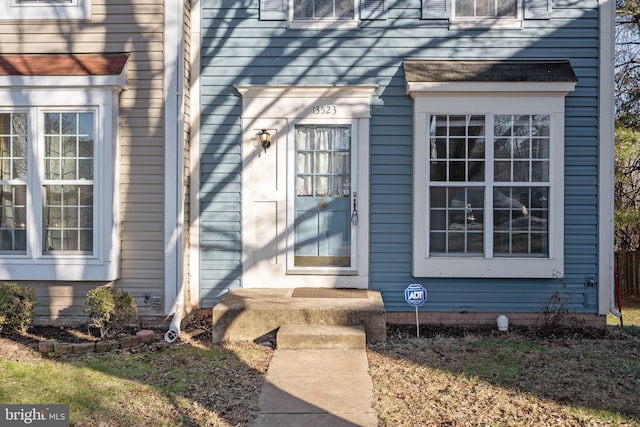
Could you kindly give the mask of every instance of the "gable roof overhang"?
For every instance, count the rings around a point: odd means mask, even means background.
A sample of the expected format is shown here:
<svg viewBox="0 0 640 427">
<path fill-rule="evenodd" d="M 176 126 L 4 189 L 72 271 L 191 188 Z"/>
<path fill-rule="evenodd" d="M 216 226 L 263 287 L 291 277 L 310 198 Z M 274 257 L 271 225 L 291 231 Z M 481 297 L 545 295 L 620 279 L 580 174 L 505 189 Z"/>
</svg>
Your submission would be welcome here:
<svg viewBox="0 0 640 427">
<path fill-rule="evenodd" d="M 105 54 L 8 54 L 0 55 L 0 87 L 9 87 L 13 88 L 26 87 L 50 87 L 105 86 L 111 86 L 118 90 L 126 89 L 126 64 L 129 57 L 129 53 L 107 53 Z"/>
<path fill-rule="evenodd" d="M 403 64 L 407 86 L 407 93 L 413 96 L 418 92 L 433 92 L 490 91 L 499 92 L 503 91 L 528 92 L 572 92 L 575 88 L 577 78 L 569 62 L 565 60 L 551 61 L 481 61 L 431 60 L 404 60 Z"/>
<path fill-rule="evenodd" d="M 129 57 L 128 53 L 114 53 L 112 54 L 11 54 L 0 55 L 0 75 L 43 76 L 53 76 L 110 75 L 116 75 L 121 74 Z"/>
</svg>

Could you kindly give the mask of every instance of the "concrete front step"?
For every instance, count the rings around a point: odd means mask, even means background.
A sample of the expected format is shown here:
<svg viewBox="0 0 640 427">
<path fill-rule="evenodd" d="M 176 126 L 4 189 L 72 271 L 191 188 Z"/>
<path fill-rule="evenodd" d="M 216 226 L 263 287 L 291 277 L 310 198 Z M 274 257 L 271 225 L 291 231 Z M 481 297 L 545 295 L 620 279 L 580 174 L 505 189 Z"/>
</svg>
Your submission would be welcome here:
<svg viewBox="0 0 640 427">
<path fill-rule="evenodd" d="M 269 334 L 286 325 L 336 325 L 341 326 L 364 325 L 367 342 L 386 341 L 386 315 L 380 291 L 362 290 L 363 298 L 307 298 L 293 297 L 293 289 L 261 288 L 259 289 L 233 289 L 212 309 L 213 342 L 219 342 L 226 340 L 243 340 L 252 341 Z"/>
<path fill-rule="evenodd" d="M 363 326 L 309 325 L 284 325 L 277 331 L 277 345 L 278 349 L 338 349 L 342 350 L 351 349 L 366 349 L 366 336 Z"/>
</svg>

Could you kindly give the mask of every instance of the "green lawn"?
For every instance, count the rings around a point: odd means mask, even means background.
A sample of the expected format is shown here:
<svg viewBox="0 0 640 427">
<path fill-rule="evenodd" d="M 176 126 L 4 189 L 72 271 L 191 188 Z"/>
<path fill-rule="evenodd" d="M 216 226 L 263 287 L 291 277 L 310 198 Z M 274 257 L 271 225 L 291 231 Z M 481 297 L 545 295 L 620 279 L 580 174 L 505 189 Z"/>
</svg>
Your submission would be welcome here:
<svg viewBox="0 0 640 427">
<path fill-rule="evenodd" d="M 244 425 L 255 415 L 264 372 L 270 359 L 271 350 L 254 345 L 234 344 L 235 345 L 205 347 L 182 345 L 158 352 L 116 353 L 77 355 L 52 359 L 42 358 L 26 353 L 0 353 L 0 402 L 16 404 L 70 404 L 71 425 L 114 426 L 179 426 L 183 425 L 222 426 Z"/>
<path fill-rule="evenodd" d="M 610 315 L 608 332 L 553 337 L 519 331 L 441 335 L 417 338 L 392 334 L 387 343 L 370 347 L 367 352 L 381 426 L 451 425 L 515 426 L 548 425 L 579 426 L 601 425 L 640 426 L 640 303 L 626 300 L 623 304 L 624 327 L 620 327 L 618 319 Z M 5 337 L 0 337 L 0 403 L 27 404 L 69 404 L 72 426 L 247 426 L 257 413 L 259 396 L 272 352 L 270 348 L 249 344 L 210 345 L 205 342 L 180 343 L 152 351 L 120 352 L 67 356 L 49 359 Z"/>
<path fill-rule="evenodd" d="M 640 326 L 640 298 L 626 298 L 622 300 L 622 319 L 624 326 Z M 618 326 L 620 325 L 620 319 L 617 317 L 610 314 L 607 318 L 607 325 Z"/>
<path fill-rule="evenodd" d="M 615 327 L 605 336 L 538 337 L 514 332 L 487 335 L 470 333 L 464 336 L 452 337 L 446 335 L 429 338 L 401 338 L 370 348 L 368 355 L 379 417 L 383 426 L 452 425 L 513 426 L 640 426 L 640 328 L 631 326 L 623 328 Z"/>
</svg>

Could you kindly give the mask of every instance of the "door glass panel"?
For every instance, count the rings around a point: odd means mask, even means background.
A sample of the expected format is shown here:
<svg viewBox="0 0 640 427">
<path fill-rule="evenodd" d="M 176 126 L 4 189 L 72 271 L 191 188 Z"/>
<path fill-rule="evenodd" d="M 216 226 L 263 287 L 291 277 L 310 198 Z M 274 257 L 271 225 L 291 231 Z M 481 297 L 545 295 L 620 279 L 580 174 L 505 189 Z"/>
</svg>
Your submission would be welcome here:
<svg viewBox="0 0 640 427">
<path fill-rule="evenodd" d="M 296 189 L 294 205 L 295 214 L 294 221 L 294 267 L 348 267 L 352 266 L 351 253 L 351 215 L 350 206 L 351 186 L 351 131 L 349 126 L 297 126 L 295 130 L 296 148 L 296 162 L 295 175 Z"/>
</svg>

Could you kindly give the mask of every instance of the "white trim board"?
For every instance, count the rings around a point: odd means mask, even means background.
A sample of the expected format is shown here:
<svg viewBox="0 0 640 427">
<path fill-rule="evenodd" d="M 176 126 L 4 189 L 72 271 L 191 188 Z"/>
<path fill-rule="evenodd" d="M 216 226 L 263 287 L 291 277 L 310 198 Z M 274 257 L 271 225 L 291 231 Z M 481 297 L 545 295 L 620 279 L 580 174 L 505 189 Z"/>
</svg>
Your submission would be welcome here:
<svg viewBox="0 0 640 427">
<path fill-rule="evenodd" d="M 614 233 L 613 196 L 614 174 L 613 168 L 614 150 L 614 114 L 613 97 L 615 92 L 614 81 L 614 65 L 615 61 L 614 40 L 615 2 L 611 0 L 600 0 L 600 42 L 599 107 L 599 192 L 598 196 L 599 206 L 598 237 L 598 314 L 605 315 L 610 312 L 612 290 L 615 283 L 614 278 Z"/>
</svg>

